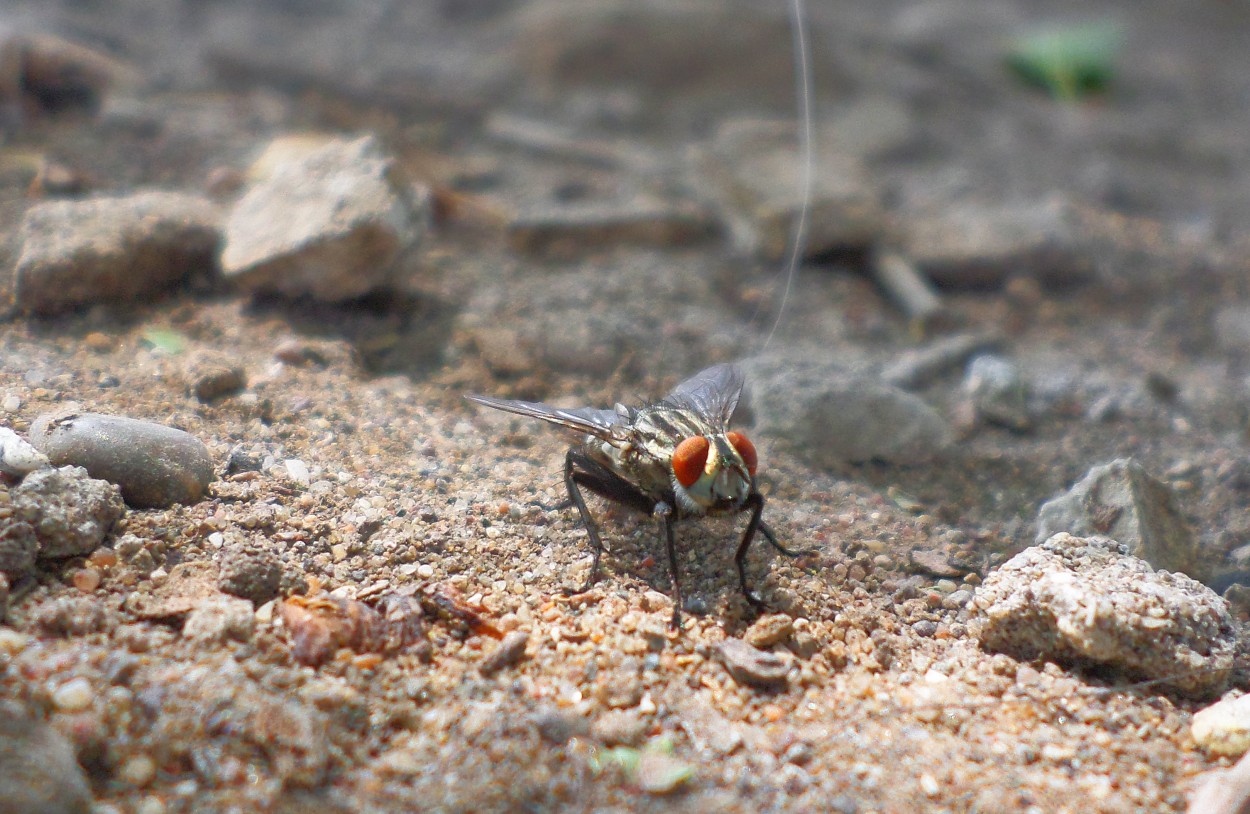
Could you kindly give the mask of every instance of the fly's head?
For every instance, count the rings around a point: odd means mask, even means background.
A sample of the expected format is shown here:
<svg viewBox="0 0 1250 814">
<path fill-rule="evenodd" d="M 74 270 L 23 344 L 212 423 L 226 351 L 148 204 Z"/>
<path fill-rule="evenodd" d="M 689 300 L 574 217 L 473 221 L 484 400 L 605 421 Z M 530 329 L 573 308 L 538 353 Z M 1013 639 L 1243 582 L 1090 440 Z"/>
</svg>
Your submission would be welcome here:
<svg viewBox="0 0 1250 814">
<path fill-rule="evenodd" d="M 754 478 L 757 466 L 757 455 L 753 444 L 743 433 L 733 431 L 694 436 L 684 439 L 675 448 L 672 457 L 672 485 L 677 498 L 687 509 L 702 513 L 735 509 L 742 505 L 754 489 Z"/>
</svg>

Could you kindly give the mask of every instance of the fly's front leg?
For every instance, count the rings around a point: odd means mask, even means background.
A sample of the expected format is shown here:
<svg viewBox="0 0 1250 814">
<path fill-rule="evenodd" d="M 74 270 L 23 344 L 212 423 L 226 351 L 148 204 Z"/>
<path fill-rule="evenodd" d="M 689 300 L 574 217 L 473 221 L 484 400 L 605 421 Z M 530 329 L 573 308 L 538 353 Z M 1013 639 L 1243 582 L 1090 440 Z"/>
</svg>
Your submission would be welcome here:
<svg viewBox="0 0 1250 814">
<path fill-rule="evenodd" d="M 680 614 L 683 603 L 681 593 L 678 566 L 675 550 L 675 534 L 673 526 L 673 508 L 665 502 L 660 502 L 655 505 L 652 514 L 659 519 L 663 528 L 669 562 L 674 609 L 670 624 L 673 629 L 678 629 L 680 625 Z"/>
<path fill-rule="evenodd" d="M 577 458 L 576 449 L 570 449 L 566 457 L 564 476 L 565 483 L 571 504 L 577 507 L 591 543 L 593 555 L 592 565 L 587 579 L 583 585 L 577 592 L 582 593 L 588 590 L 597 579 L 603 547 L 596 524 L 591 516 L 578 486 L 578 475 L 583 473 L 575 471 L 575 462 Z"/>
<path fill-rule="evenodd" d="M 764 502 L 763 495 L 754 491 L 743 505 L 751 510 L 751 516 L 734 557 L 740 581 L 740 588 L 748 603 L 758 611 L 764 609 L 764 602 L 752 591 L 748 585 L 745 572 L 745 560 L 750 546 L 757 532 L 763 529 L 765 538 L 780 549 L 771 532 L 762 522 L 761 518 Z"/>
<path fill-rule="evenodd" d="M 811 552 L 814 549 L 801 549 L 797 550 L 784 547 L 778 542 L 774 533 L 770 527 L 761 519 L 758 525 L 758 530 L 772 547 L 780 553 L 791 558 L 798 557 Z"/>
</svg>

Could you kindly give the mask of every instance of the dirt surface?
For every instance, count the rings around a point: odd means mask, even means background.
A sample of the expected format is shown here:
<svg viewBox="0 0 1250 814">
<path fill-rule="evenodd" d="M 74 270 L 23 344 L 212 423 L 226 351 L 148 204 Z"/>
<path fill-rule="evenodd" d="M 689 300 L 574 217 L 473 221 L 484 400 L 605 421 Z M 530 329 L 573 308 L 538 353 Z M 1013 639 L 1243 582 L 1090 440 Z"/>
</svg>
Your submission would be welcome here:
<svg viewBox="0 0 1250 814">
<path fill-rule="evenodd" d="M 565 595 L 589 570 L 588 541 L 574 511 L 559 509 L 566 438 L 537 423 L 471 408 L 464 392 L 601 407 L 656 398 L 700 367 L 760 352 L 782 299 L 777 262 L 756 260 L 707 230 L 577 232 L 558 257 L 509 244 L 506 222 L 535 208 L 708 204 L 691 158 L 727 120 L 793 115 L 786 9 L 756 4 L 679 4 L 685 23 L 643 3 L 605 28 L 593 12 L 547 2 L 314 3 L 44 2 L 12 1 L 0 16 L 15 31 L 51 31 L 117 56 L 130 70 L 96 113 L 11 116 L 0 150 L 0 248 L 10 267 L 39 161 L 70 167 L 94 193 L 160 187 L 209 195 L 228 208 L 251 161 L 272 137 L 303 131 L 377 134 L 407 179 L 434 187 L 444 208 L 396 290 L 341 305 L 251 296 L 202 276 L 131 307 L 96 305 L 50 320 L 13 315 L 0 332 L 2 421 L 22 433 L 40 413 L 70 407 L 155 421 L 188 431 L 206 443 L 220 475 L 202 503 L 128 512 L 101 554 L 51 563 L 14 585 L 0 654 L 0 694 L 41 712 L 72 742 L 101 812 L 271 811 L 1181 811 L 1200 774 L 1230 763 L 1198 750 L 1188 728 L 1203 705 L 1115 675 L 985 653 L 970 634 L 966 598 L 995 566 L 1034 541 L 1037 507 L 1099 464 L 1130 455 L 1166 482 L 1226 587 L 1245 577 L 1238 549 L 1250 542 L 1247 419 L 1248 294 L 1250 7 L 1241 2 L 1103 4 L 1126 32 L 1115 76 L 1104 96 L 1066 104 L 1026 87 L 1002 67 L 1003 43 L 1039 24 L 1086 19 L 1085 3 L 811 3 L 817 123 L 857 163 L 882 206 L 880 245 L 966 205 L 989 213 L 1059 199 L 1075 214 L 1062 248 L 1091 271 L 1064 284 L 1008 266 L 945 281 L 942 324 L 919 327 L 869 277 L 865 246 L 805 263 L 769 349 L 873 375 L 951 332 L 990 331 L 1029 386 L 1029 426 L 1013 430 L 969 417 L 961 359 L 914 390 L 952 425 L 954 442 L 930 460 L 814 468 L 783 439 L 757 435 L 767 519 L 785 544 L 810 551 L 793 561 L 757 547 L 748 570 L 773 612 L 760 621 L 739 593 L 731 556 L 744 518 L 685 523 L 678 532 L 685 624 L 673 632 L 664 546 L 651 520 L 595 502 L 610 553 L 589 593 Z M 248 581 L 238 563 L 258 563 L 284 596 L 321 588 L 364 600 L 387 590 L 456 592 L 487 626 L 425 612 L 431 648 L 336 654 L 318 667 L 298 663 L 274 597 L 249 589 L 253 618 L 233 616 L 217 586 Z M 742 684 L 722 664 L 718 643 L 744 636 L 795 662 L 780 686 Z M 243 368 L 246 386 L 204 402 L 194 395 L 205 354 Z M 570 144 L 503 135 L 502 115 L 562 128 Z M 527 631 L 526 650 L 479 670 L 501 633 Z M 227 621 L 184 623 L 211 600 Z M 88 703 L 57 693 L 85 678 Z"/>
</svg>

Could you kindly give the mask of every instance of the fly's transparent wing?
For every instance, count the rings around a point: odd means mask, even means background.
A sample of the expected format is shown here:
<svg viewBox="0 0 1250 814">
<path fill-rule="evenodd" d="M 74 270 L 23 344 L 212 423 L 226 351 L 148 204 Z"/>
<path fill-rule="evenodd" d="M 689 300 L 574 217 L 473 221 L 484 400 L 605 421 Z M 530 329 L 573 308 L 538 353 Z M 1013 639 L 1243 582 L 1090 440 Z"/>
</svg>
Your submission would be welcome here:
<svg viewBox="0 0 1250 814">
<path fill-rule="evenodd" d="M 624 418 L 616 411 L 591 408 L 577 408 L 569 409 L 559 408 L 543 403 L 500 399 L 470 394 L 465 397 L 475 403 L 495 409 L 523 416 L 535 418 L 554 424 L 581 434 L 589 434 L 608 441 L 618 438 L 618 429 L 624 426 Z"/>
<path fill-rule="evenodd" d="M 738 367 L 732 364 L 718 364 L 702 371 L 677 385 L 664 401 L 668 405 L 692 410 L 707 420 L 727 425 L 738 404 L 745 382 L 744 376 Z"/>
</svg>

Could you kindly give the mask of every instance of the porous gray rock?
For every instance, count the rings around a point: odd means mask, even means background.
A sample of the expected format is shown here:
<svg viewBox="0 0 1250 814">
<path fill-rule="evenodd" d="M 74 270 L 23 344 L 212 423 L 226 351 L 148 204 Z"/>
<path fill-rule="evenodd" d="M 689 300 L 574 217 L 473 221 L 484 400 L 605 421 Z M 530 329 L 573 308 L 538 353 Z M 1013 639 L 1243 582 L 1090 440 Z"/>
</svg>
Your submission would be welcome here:
<svg viewBox="0 0 1250 814">
<path fill-rule="evenodd" d="M 978 587 L 970 609 L 973 614 L 971 627 L 985 649 L 1029 660 L 1041 658 L 1072 666 L 1103 666 L 1116 670 L 1129 679 L 1157 682 L 1158 688 L 1196 697 L 1215 695 L 1227 687 L 1235 661 L 1237 626 L 1224 601 L 1209 589 L 1185 575 L 1153 570 L 1148 563 L 1127 553 L 1123 545 L 1104 537 L 1081 538 L 1062 533 L 1013 557 Z"/>
<path fill-rule="evenodd" d="M 898 464 L 913 464 L 928 461 L 950 443 L 949 427 L 937 412 L 917 396 L 869 377 L 847 371 L 813 353 L 783 352 L 751 357 L 741 363 L 748 382 L 750 409 L 754 415 L 756 433 L 790 449 L 816 466 L 833 469 L 842 464 L 875 460 Z"/>
<path fill-rule="evenodd" d="M 0 518 L 0 573 L 20 577 L 34 565 L 38 548 L 37 538 L 34 529 L 29 523 L 14 517 L 11 514 Z"/>
<path fill-rule="evenodd" d="M 256 546 L 233 546 L 223 553 L 218 584 L 223 592 L 249 601 L 258 606 L 278 597 L 281 592 L 284 576 L 283 564 L 272 552 Z"/>
<path fill-rule="evenodd" d="M 1130 553 L 1156 568 L 1182 572 L 1202 581 L 1208 578 L 1215 564 L 1190 529 L 1176 507 L 1170 487 L 1151 476 L 1134 458 L 1123 458 L 1093 468 L 1066 493 L 1043 504 L 1039 511 L 1035 542 L 1040 543 L 1058 533 L 1066 532 L 1076 536 L 1105 535 L 1127 546 Z"/>
<path fill-rule="evenodd" d="M 371 135 L 352 140 L 333 139 L 315 142 L 290 138 L 275 140 L 253 167 L 254 182 L 234 206 L 227 221 L 221 260 L 223 275 L 247 290 L 336 302 L 355 299 L 393 283 L 405 255 L 412 250 L 423 235 L 429 208 L 426 196 L 399 183 L 389 159 Z"/>
<path fill-rule="evenodd" d="M 145 191 L 126 196 L 40 202 L 29 208 L 20 229 L 21 251 L 15 267 L 15 304 L 26 313 L 50 315 L 104 302 L 128 302 L 147 299 L 154 293 L 177 282 L 193 271 L 211 272 L 215 267 L 214 255 L 220 238 L 219 213 L 210 201 L 186 194 L 162 191 Z"/>
<path fill-rule="evenodd" d="M 27 476 L 12 492 L 11 504 L 14 517 L 32 527 L 38 540 L 38 558 L 61 558 L 89 554 L 102 544 L 125 509 L 118 487 L 106 481 L 92 478 L 84 468 L 73 466 L 39 470 Z"/>
<path fill-rule="evenodd" d="M 155 423 L 119 416 L 61 411 L 40 415 L 32 423 L 29 435 L 32 444 L 57 465 L 68 464 L 84 467 L 92 476 L 118 485 L 126 502 L 136 508 L 163 508 L 176 503 L 190 504 L 200 500 L 215 476 L 211 458 L 203 442 L 185 431 Z"/>
</svg>

